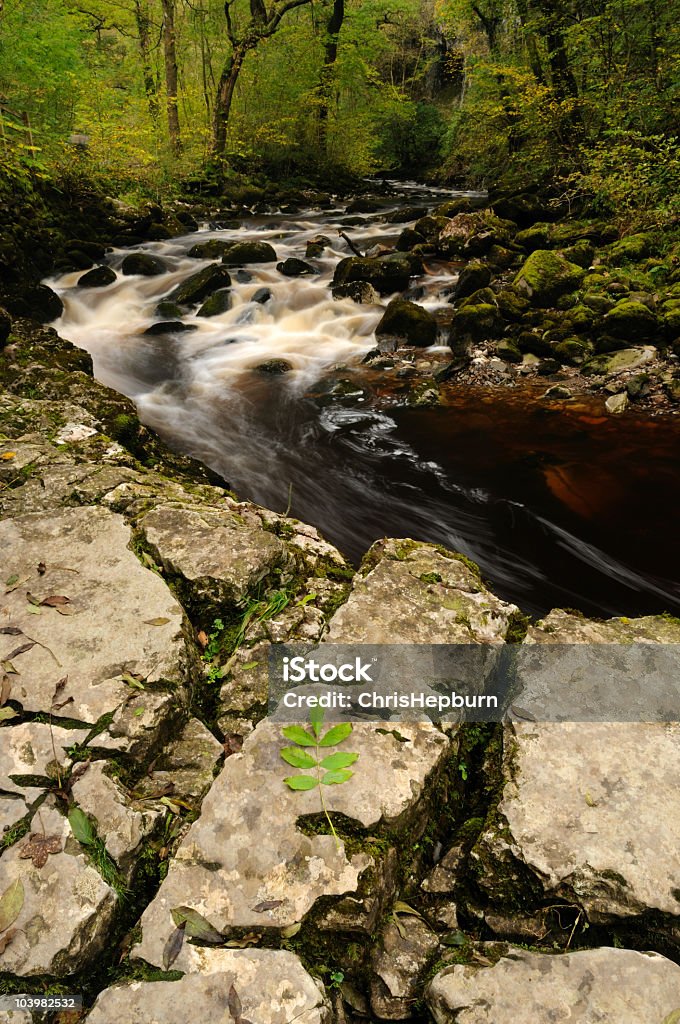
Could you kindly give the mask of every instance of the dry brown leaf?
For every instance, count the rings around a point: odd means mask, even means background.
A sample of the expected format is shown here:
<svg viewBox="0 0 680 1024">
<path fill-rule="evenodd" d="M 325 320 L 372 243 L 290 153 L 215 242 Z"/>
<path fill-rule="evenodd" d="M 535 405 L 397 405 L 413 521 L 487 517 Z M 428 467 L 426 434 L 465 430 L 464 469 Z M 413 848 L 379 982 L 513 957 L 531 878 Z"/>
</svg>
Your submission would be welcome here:
<svg viewBox="0 0 680 1024">
<path fill-rule="evenodd" d="M 3 706 L 10 697 L 12 684 L 8 675 L 5 673 L 0 681 L 0 706 Z"/>
<path fill-rule="evenodd" d="M 22 634 L 22 630 L 17 627 L 8 626 L 0 628 L 0 634 L 16 636 Z"/>
<path fill-rule="evenodd" d="M 207 647 L 208 643 L 209 643 L 209 639 L 205 631 L 201 630 L 197 634 L 197 639 L 199 643 L 203 648 Z"/>
<path fill-rule="evenodd" d="M 47 568 L 45 563 L 42 561 L 40 561 L 37 567 L 37 571 L 39 575 L 44 575 L 45 573 Z"/>
<path fill-rule="evenodd" d="M 63 595 L 52 595 L 43 599 L 40 603 L 42 606 L 53 607 L 57 608 L 70 603 L 70 598 Z"/>
<path fill-rule="evenodd" d="M 37 868 L 42 868 L 46 863 L 49 855 L 61 852 L 62 848 L 62 841 L 60 837 L 56 835 L 48 836 L 41 834 L 34 834 L 32 833 L 21 848 L 19 855 L 21 859 L 31 859 L 33 864 Z"/>
<path fill-rule="evenodd" d="M 158 626 L 164 625 L 170 622 L 170 619 L 166 617 L 157 617 L 150 620 L 143 620 L 145 624 L 153 625 Z"/>
<path fill-rule="evenodd" d="M 11 660 L 16 657 L 31 650 L 35 645 L 35 641 L 31 641 L 22 645 L 15 649 L 7 655 L 7 660 Z"/>
<path fill-rule="evenodd" d="M 265 913 L 277 908 L 283 904 L 284 900 L 265 900 L 257 904 L 252 908 L 255 913 Z"/>
<path fill-rule="evenodd" d="M 0 956 L 4 953 L 7 947 L 11 942 L 17 933 L 17 929 L 11 929 L 4 934 L 5 935 L 0 935 Z"/>
</svg>

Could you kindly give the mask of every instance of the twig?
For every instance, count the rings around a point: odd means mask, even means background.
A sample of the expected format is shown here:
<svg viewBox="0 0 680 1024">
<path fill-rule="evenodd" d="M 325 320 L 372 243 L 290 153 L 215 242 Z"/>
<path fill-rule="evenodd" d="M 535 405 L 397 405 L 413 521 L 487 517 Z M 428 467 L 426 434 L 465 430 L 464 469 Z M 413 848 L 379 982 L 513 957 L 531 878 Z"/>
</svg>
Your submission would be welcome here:
<svg viewBox="0 0 680 1024">
<path fill-rule="evenodd" d="M 340 237 L 342 237 L 349 247 L 352 252 L 359 258 L 364 258 L 364 254 L 356 247 L 347 234 L 343 231 L 339 230 L 338 233 Z"/>
</svg>

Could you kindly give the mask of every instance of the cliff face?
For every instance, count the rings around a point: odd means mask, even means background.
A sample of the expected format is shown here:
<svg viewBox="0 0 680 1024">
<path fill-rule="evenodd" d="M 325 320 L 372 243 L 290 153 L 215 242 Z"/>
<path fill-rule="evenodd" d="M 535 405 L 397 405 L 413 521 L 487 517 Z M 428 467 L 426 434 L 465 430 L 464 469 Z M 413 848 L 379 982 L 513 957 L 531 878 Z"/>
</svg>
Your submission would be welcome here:
<svg viewBox="0 0 680 1024">
<path fill-rule="evenodd" d="M 98 1001 L 87 1019 L 177 1022 L 188 998 L 193 1012 L 281 1024 L 303 1014 L 305 1021 L 421 1018 L 427 1005 L 437 1021 L 537 1021 L 562 1004 L 578 1007 L 574 1021 L 664 1019 L 680 1005 L 680 968 L 660 955 L 641 956 L 639 948 L 678 957 L 680 815 L 675 794 L 680 761 L 677 724 L 509 722 L 498 726 L 355 723 L 350 746 L 360 755 L 349 783 L 326 788 L 339 839 L 327 835 L 316 792 L 296 793 L 285 787 L 280 728 L 265 718 L 270 644 L 288 640 L 374 643 L 573 644 L 680 643 L 680 623 L 663 616 L 595 623 L 558 609 L 534 625 L 487 589 L 474 566 L 455 553 L 406 539 L 374 544 L 358 573 L 310 526 L 238 499 L 191 460 L 173 454 L 138 421 L 131 402 L 92 380 L 90 358 L 48 329 L 16 322 L 0 356 L 0 492 L 3 577 L 0 722 L 0 965 L 5 991 L 24 991 L 56 979 Z M 106 988 L 112 972 L 126 988 Z"/>
</svg>

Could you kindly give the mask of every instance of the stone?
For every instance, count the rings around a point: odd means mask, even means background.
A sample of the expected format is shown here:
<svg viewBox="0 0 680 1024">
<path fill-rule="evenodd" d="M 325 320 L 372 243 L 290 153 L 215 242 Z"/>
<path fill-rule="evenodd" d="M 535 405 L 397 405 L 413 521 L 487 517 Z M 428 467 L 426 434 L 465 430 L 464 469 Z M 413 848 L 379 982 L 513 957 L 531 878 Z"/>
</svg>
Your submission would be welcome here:
<svg viewBox="0 0 680 1024">
<path fill-rule="evenodd" d="M 223 314 L 231 309 L 232 305 L 232 295 L 230 289 L 220 289 L 210 295 L 197 312 L 197 316 L 207 318 Z"/>
<path fill-rule="evenodd" d="M 448 850 L 444 855 L 441 860 L 424 880 L 421 884 L 421 888 L 428 893 L 452 893 L 461 880 L 460 869 L 463 858 L 462 846 L 457 845 Z"/>
<path fill-rule="evenodd" d="M 260 304 L 265 304 L 273 298 L 273 293 L 269 288 L 261 287 L 256 290 L 251 297 L 251 301 Z"/>
<path fill-rule="evenodd" d="M 498 357 L 505 362 L 515 364 L 523 363 L 523 356 L 521 352 L 513 342 L 509 340 L 502 340 L 496 343 L 495 350 Z"/>
<path fill-rule="evenodd" d="M 571 392 L 567 386 L 557 384 L 547 389 L 543 396 L 545 398 L 552 400 L 568 400 L 573 397 Z"/>
<path fill-rule="evenodd" d="M 275 376 L 285 374 L 292 371 L 294 367 L 289 361 L 282 359 L 270 359 L 253 367 L 254 370 L 262 374 Z"/>
<path fill-rule="evenodd" d="M 187 256 L 191 258 L 216 260 L 221 258 L 235 243 L 232 241 L 228 241 L 220 239 L 211 239 L 205 242 L 194 244 L 188 251 Z"/>
<path fill-rule="evenodd" d="M 361 304 L 365 304 L 374 305 L 379 303 L 379 295 L 377 290 L 367 281 L 355 281 L 348 284 L 339 286 L 333 288 L 333 298 L 337 300 L 347 298 Z"/>
<path fill-rule="evenodd" d="M 382 295 L 403 291 L 408 287 L 410 278 L 416 271 L 405 253 L 375 258 L 351 256 L 344 259 L 336 265 L 332 285 L 334 296 L 338 288 L 359 281 L 368 282 Z"/>
<path fill-rule="evenodd" d="M 29 811 L 29 805 L 21 797 L 3 793 L 0 793 L 0 851 L 2 847 L 3 840 L 8 839 L 7 834 L 10 829 L 28 815 Z"/>
<path fill-rule="evenodd" d="M 623 391 L 610 396 L 605 402 L 605 407 L 608 413 L 612 415 L 620 415 L 627 409 L 629 402 L 627 391 Z"/>
<path fill-rule="evenodd" d="M 93 961 L 106 944 L 116 905 L 116 895 L 91 863 L 85 849 L 74 838 L 68 821 L 54 806 L 50 799 L 40 809 L 34 821 L 34 832 L 59 839 L 62 851 L 49 855 L 43 867 L 36 867 L 30 859 L 22 859 L 20 855 L 28 839 L 15 844 L 4 852 L 1 861 L 3 892 L 20 878 L 24 891 L 23 905 L 14 926 L 17 932 L 0 955 L 0 972 L 9 972 L 23 977 L 46 974 L 61 977 L 81 969 Z"/>
<path fill-rule="evenodd" d="M 651 255 L 657 249 L 653 236 L 649 233 L 637 233 L 628 235 L 611 245 L 608 254 L 608 261 L 613 266 L 620 266 L 628 262 L 641 260 Z"/>
<path fill-rule="evenodd" d="M 370 996 L 372 1012 L 382 1020 L 403 1020 L 412 1017 L 412 1004 L 419 992 L 420 977 L 438 948 L 438 939 L 422 919 L 413 916 L 402 915 L 398 924 L 394 921 L 389 921 L 384 928 L 380 937 L 380 943 L 374 954 L 371 965 Z"/>
<path fill-rule="evenodd" d="M 423 207 L 407 207 L 401 207 L 385 215 L 384 219 L 386 223 L 399 224 L 410 222 L 422 217 L 428 211 Z M 442 216 L 447 216 L 447 214 L 442 214 Z"/>
<path fill-rule="evenodd" d="M 127 254 L 122 263 L 121 270 L 124 276 L 133 276 L 137 275 L 149 277 L 162 275 L 167 272 L 168 268 L 166 263 L 158 257 L 144 252 Z"/>
<path fill-rule="evenodd" d="M 172 795 L 190 802 L 200 802 L 212 784 L 217 764 L 224 751 L 223 746 L 199 719 L 190 718 L 177 737 L 168 743 L 154 763 L 153 770 L 137 784 L 136 791 L 147 798 L 172 784 Z"/>
<path fill-rule="evenodd" d="M 42 323 L 49 323 L 57 319 L 62 315 L 64 308 L 61 298 L 48 286 L 41 284 L 27 289 L 18 297 L 11 300 L 7 299 L 7 305 L 10 313 L 16 316 L 27 317 Z"/>
<path fill-rule="evenodd" d="M 89 764 L 73 784 L 71 791 L 76 805 L 86 814 L 97 823 L 97 832 L 102 837 L 106 850 L 124 875 L 129 878 L 134 872 L 135 856 L 144 840 L 153 830 L 161 815 L 160 811 L 147 809 L 143 812 L 132 808 L 129 803 L 129 799 L 121 786 L 105 773 L 105 765 L 97 760 Z"/>
<path fill-rule="evenodd" d="M 12 698 L 30 712 L 46 712 L 52 707 L 57 680 L 67 678 L 58 696 L 59 702 L 69 701 L 59 713 L 91 725 L 123 705 L 129 715 L 160 698 L 170 710 L 172 694 L 130 689 L 122 675 L 131 674 L 148 684 L 161 683 L 179 695 L 189 669 L 190 657 L 183 635 L 184 613 L 162 578 L 142 566 L 130 548 L 133 535 L 121 516 L 100 507 L 83 507 L 23 516 L 0 523 L 0 558 L 7 572 L 27 582 L 4 597 L 7 623 L 24 631 L 36 642 L 30 649 L 12 659 L 20 674 L 13 681 Z M 59 614 L 57 607 L 42 606 L 35 615 L 25 597 L 28 587 L 38 602 L 55 595 L 70 599 L 62 606 L 70 614 Z M 8 658 L 22 636 L 0 635 L 0 658 Z M 128 724 L 135 734 L 146 735 L 150 743 L 155 737 L 145 733 L 144 716 Z M 47 570 L 40 575 L 36 568 L 42 561 Z"/>
<path fill-rule="evenodd" d="M 303 260 L 292 257 L 290 257 L 283 261 L 277 264 L 277 270 L 285 276 L 294 277 L 314 275 L 320 273 L 315 267 Z"/>
<path fill-rule="evenodd" d="M 266 704 L 269 696 L 269 660 L 271 645 L 268 641 L 237 651 L 227 680 L 222 686 L 219 699 L 219 709 L 220 717 L 238 714 L 248 714 L 252 709 Z"/>
<path fill-rule="evenodd" d="M 582 373 L 587 376 L 591 375 L 604 376 L 616 375 L 628 370 L 633 370 L 648 363 L 654 359 L 657 353 L 655 348 L 649 346 L 642 348 L 631 348 L 623 349 L 611 354 L 602 353 L 595 356 L 582 365 Z"/>
<path fill-rule="evenodd" d="M 231 287 L 231 277 L 226 269 L 217 264 L 212 264 L 190 276 L 167 295 L 165 300 L 176 304 L 189 306 L 201 303 L 217 290 Z"/>
<path fill-rule="evenodd" d="M 476 291 L 488 287 L 491 281 L 491 271 L 487 265 L 478 261 L 470 261 L 461 271 L 458 278 L 453 295 L 452 302 L 458 302 L 472 295 Z"/>
<path fill-rule="evenodd" d="M 330 1016 L 322 986 L 313 980 L 293 952 L 262 949 L 242 950 L 214 949 L 195 947 L 200 973 L 185 974 L 179 981 L 134 982 L 109 988 L 101 992 L 87 1018 L 87 1024 L 110 1024 L 114 1021 L 133 1021 L 137 1024 L 178 1024 L 178 1007 L 190 1008 L 191 1019 L 218 1023 L 234 1016 L 225 1017 L 232 985 L 242 1005 L 242 1018 L 261 1024 L 289 1024 L 298 1019 L 303 1024 L 330 1024 Z"/>
<path fill-rule="evenodd" d="M 277 258 L 276 250 L 268 243 L 261 241 L 243 241 L 232 244 L 222 257 L 222 262 L 225 266 L 238 267 L 246 264 L 275 262 Z"/>
<path fill-rule="evenodd" d="M 585 275 L 584 269 L 570 262 L 562 256 L 550 250 L 539 249 L 534 251 L 528 258 L 514 280 L 513 286 L 524 294 L 536 305 L 544 307 L 553 305 L 561 296 L 578 288 Z"/>
<path fill-rule="evenodd" d="M 181 321 L 166 321 L 155 323 L 149 326 L 143 333 L 148 336 L 159 336 L 191 332 L 196 330 L 197 326 L 193 324 L 188 324 Z"/>
<path fill-rule="evenodd" d="M 577 338 L 569 338 L 555 344 L 552 348 L 555 356 L 562 363 L 570 365 L 580 365 L 592 354 L 593 348 L 590 343 Z"/>
<path fill-rule="evenodd" d="M 397 240 L 395 247 L 398 252 L 407 252 L 413 250 L 416 246 L 426 244 L 426 240 L 424 236 L 412 228 L 405 228 L 400 234 Z"/>
<path fill-rule="evenodd" d="M 51 729 L 49 724 L 36 722 L 13 724 L 3 730 L 0 751 L 0 790 L 10 793 L 19 794 L 27 798 L 39 795 L 40 791 L 59 778 L 60 773 L 64 774 L 72 762 L 66 751 L 70 747 L 84 742 L 91 730 L 87 728 L 80 730 L 60 728 L 57 720 Z M 13 780 L 12 776 L 33 777 L 31 786 Z"/>
<path fill-rule="evenodd" d="M 274 569 L 286 566 L 287 554 L 284 543 L 272 533 L 247 524 L 237 512 L 211 508 L 160 504 L 141 518 L 138 525 L 154 558 L 167 574 L 178 582 L 190 608 L 213 609 L 218 613 L 222 605 L 235 606 Z"/>
<path fill-rule="evenodd" d="M 384 335 L 394 337 L 407 344 L 422 347 L 428 347 L 436 343 L 437 331 L 437 322 L 434 316 L 425 308 L 403 298 L 398 297 L 391 300 L 375 330 L 376 336 Z"/>
<path fill-rule="evenodd" d="M 561 1024 L 599 1024 L 606 1021 L 618 1024 L 671 1023 L 672 1013 L 680 1007 L 680 967 L 659 954 L 605 947 L 562 954 L 542 954 L 515 947 L 505 947 L 505 954 L 491 967 L 458 964 L 445 968 L 436 975 L 426 990 L 426 1002 L 437 1024 L 487 1024 L 536 1024 L 549 1021 Z M 494 949 L 492 943 L 481 947 L 482 954 Z"/>
<path fill-rule="evenodd" d="M 475 567 L 463 557 L 428 544 L 407 540 L 377 541 L 367 553 L 362 572 L 355 577 L 349 597 L 331 619 L 327 639 L 332 643 L 406 644 L 410 643 L 433 644 L 501 643 L 517 608 L 500 600 L 485 588 Z"/>
<path fill-rule="evenodd" d="M 113 283 L 117 280 L 117 276 L 114 270 L 107 266 L 97 266 L 80 277 L 77 283 L 78 287 L 95 288 L 106 287 Z"/>
<path fill-rule="evenodd" d="M 280 756 L 281 741 L 280 722 L 264 719 L 245 740 L 241 751 L 230 756 L 202 804 L 201 816 L 190 828 L 169 867 L 167 877 L 141 919 L 142 940 L 133 953 L 153 964 L 161 964 L 165 944 L 174 927 L 170 911 L 173 907 L 189 904 L 221 931 L 237 928 L 281 930 L 301 920 L 320 897 L 356 892 L 361 874 L 376 863 L 368 852 L 355 853 L 348 860 L 343 843 L 330 835 L 305 835 L 296 827 L 299 816 L 321 813 L 318 791 L 293 792 L 282 782 L 292 771 Z M 361 767 L 347 784 L 329 787 L 325 797 L 329 810 L 347 815 L 366 829 L 382 824 L 383 829 L 399 831 L 417 813 L 425 792 L 426 780 L 451 750 L 451 741 L 430 723 L 399 724 L 400 740 L 390 732 L 377 732 L 375 724 L 356 723 L 347 747 L 358 754 Z M 186 943 L 174 966 L 184 971 L 198 964 L 201 950 Z"/>
<path fill-rule="evenodd" d="M 647 342 L 653 340 L 657 330 L 657 317 L 641 302 L 625 299 L 618 302 L 604 317 L 601 322 L 601 328 L 604 333 L 612 337 L 634 342 Z"/>
<path fill-rule="evenodd" d="M 450 331 L 449 343 L 454 353 L 462 343 L 472 343 L 487 340 L 497 337 L 502 330 L 503 324 L 497 306 L 489 303 L 484 303 L 477 305 L 469 304 L 458 310 Z"/>
</svg>

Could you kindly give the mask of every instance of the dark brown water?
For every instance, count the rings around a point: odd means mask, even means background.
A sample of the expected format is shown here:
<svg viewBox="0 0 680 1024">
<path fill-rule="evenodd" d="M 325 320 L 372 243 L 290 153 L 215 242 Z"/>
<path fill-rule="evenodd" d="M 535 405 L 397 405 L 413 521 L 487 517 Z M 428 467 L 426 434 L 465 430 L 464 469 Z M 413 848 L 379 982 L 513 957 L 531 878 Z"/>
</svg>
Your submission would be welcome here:
<svg viewBox="0 0 680 1024">
<path fill-rule="evenodd" d="M 680 610 L 680 541 L 678 535 L 680 419 L 602 416 L 602 402 L 549 404 L 538 399 L 535 388 L 491 392 L 452 389 L 446 408 L 412 409 L 374 400 L 359 368 L 383 309 L 331 300 L 329 286 L 335 264 L 346 252 L 336 232 L 343 210 L 254 219 L 238 231 L 204 232 L 201 237 L 271 240 L 281 258 L 304 255 L 305 242 L 320 230 L 335 240 L 318 263 L 318 277 L 288 280 L 271 264 L 255 265 L 233 283 L 234 308 L 209 320 L 185 317 L 196 329 L 190 333 L 152 337 L 142 333 L 156 318 L 155 305 L 179 282 L 208 263 L 185 257 L 197 234 L 143 247 L 164 257 L 169 273 L 157 278 L 122 278 L 105 289 L 76 289 L 77 273 L 53 282 L 67 303 L 59 332 L 92 352 L 98 378 L 135 399 L 142 419 L 176 447 L 199 458 L 223 475 L 240 495 L 282 512 L 292 492 L 292 514 L 319 527 L 326 537 L 357 562 L 375 539 L 389 535 L 438 542 L 474 558 L 496 591 L 534 614 L 556 606 L 572 606 L 592 615 L 636 614 Z M 351 234 L 362 245 L 391 238 L 402 229 L 369 216 Z M 451 273 L 428 278 L 428 309 L 443 304 Z M 266 377 L 254 368 L 270 358 L 286 358 L 294 368 L 290 374 Z M 326 397 L 328 377 L 356 382 L 355 393 L 333 401 Z M 270 287 L 273 299 L 263 306 L 252 300 L 257 287 Z M 124 253 L 116 252 L 109 262 L 117 269 Z M 407 198 L 428 201 L 428 194 L 414 192 Z"/>
</svg>

